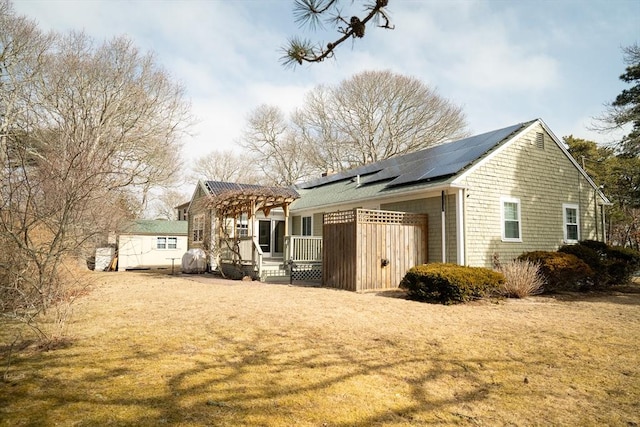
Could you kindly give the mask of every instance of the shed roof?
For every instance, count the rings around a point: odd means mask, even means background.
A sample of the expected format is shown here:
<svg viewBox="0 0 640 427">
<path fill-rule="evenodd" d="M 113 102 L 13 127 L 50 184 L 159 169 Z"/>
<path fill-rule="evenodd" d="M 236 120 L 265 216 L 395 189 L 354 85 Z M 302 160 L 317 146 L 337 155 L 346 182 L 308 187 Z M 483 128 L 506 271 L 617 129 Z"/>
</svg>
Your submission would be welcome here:
<svg viewBox="0 0 640 427">
<path fill-rule="evenodd" d="M 188 221 L 154 220 L 134 220 L 124 227 L 120 234 L 138 235 L 187 235 L 188 231 Z"/>
</svg>

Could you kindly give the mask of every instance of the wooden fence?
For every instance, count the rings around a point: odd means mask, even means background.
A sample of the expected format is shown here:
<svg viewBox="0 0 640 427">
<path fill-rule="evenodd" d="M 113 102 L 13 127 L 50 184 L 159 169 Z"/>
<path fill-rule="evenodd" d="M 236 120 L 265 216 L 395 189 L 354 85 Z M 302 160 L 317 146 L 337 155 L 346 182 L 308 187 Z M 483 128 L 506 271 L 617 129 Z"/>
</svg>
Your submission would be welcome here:
<svg viewBox="0 0 640 427">
<path fill-rule="evenodd" d="M 376 210 L 354 209 L 356 210 L 330 213 L 324 214 L 323 227 L 323 285 L 331 287 L 355 291 L 396 288 L 404 275 L 409 268 L 427 262 L 427 215 Z"/>
</svg>

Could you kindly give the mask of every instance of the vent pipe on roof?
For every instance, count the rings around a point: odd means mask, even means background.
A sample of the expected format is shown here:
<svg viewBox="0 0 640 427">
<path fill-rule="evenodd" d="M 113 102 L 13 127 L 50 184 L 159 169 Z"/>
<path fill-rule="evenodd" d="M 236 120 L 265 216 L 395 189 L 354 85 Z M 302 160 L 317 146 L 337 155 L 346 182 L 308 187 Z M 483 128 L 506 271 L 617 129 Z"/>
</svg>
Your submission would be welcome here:
<svg viewBox="0 0 640 427">
<path fill-rule="evenodd" d="M 356 177 L 356 185 L 359 186 L 360 184 L 360 177 L 359 173 Z"/>
</svg>

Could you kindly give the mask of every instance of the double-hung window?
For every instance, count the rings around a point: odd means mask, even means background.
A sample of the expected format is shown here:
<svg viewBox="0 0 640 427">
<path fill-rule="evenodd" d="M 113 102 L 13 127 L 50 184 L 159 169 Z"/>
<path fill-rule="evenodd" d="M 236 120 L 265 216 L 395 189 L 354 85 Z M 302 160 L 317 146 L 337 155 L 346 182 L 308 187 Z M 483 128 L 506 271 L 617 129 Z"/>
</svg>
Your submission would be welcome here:
<svg viewBox="0 0 640 427">
<path fill-rule="evenodd" d="M 239 237 L 246 237 L 249 235 L 248 224 L 244 223 L 238 223 L 236 226 L 236 236 Z"/>
<path fill-rule="evenodd" d="M 170 249 L 177 249 L 177 237 L 168 237 L 167 240 L 167 248 Z"/>
<path fill-rule="evenodd" d="M 304 216 L 306 217 L 302 217 L 302 227 L 301 234 L 304 236 L 311 236 L 312 234 L 312 217 L 310 216 Z"/>
<path fill-rule="evenodd" d="M 502 237 L 502 240 L 508 242 L 522 242 L 521 231 L 521 216 L 520 199 L 504 197 L 501 200 Z"/>
<path fill-rule="evenodd" d="M 578 205 L 574 204 L 563 204 L 563 212 L 564 234 L 564 241 L 567 243 L 576 243 L 580 240 L 579 231 L 579 209 Z"/>
<path fill-rule="evenodd" d="M 177 249 L 177 237 L 157 237 L 156 240 L 156 248 L 159 249 Z"/>
<path fill-rule="evenodd" d="M 156 248 L 159 249 L 166 249 L 167 239 L 166 237 L 157 237 L 156 242 Z"/>
<path fill-rule="evenodd" d="M 199 215 L 196 215 L 193 217 L 192 232 L 194 242 L 202 242 L 204 238 L 204 227 L 205 223 L 203 214 Z"/>
</svg>

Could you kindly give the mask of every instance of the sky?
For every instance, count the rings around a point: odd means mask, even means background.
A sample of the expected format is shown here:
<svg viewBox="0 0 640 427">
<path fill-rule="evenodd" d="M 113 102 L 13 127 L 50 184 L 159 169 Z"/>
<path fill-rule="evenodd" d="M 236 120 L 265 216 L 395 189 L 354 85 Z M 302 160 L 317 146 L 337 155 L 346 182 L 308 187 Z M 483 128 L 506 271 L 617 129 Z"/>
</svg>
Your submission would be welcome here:
<svg viewBox="0 0 640 427">
<path fill-rule="evenodd" d="M 334 58 L 319 63 L 286 68 L 281 65 L 282 48 L 290 37 L 299 36 L 325 44 L 338 36 L 336 32 L 316 32 L 300 26 L 294 21 L 292 0 L 13 0 L 14 11 L 36 21 L 42 30 L 84 31 L 99 42 L 127 34 L 141 50 L 155 52 L 158 61 L 176 81 L 184 85 L 197 122 L 183 141 L 183 155 L 188 162 L 216 150 L 240 150 L 238 143 L 248 114 L 261 104 L 279 106 L 285 113 L 302 106 L 305 94 L 317 85 L 334 85 L 362 71 L 387 70 L 419 79 L 464 110 L 471 134 L 478 134 L 541 117 L 558 138 L 571 135 L 605 144 L 614 142 L 619 135 L 603 135 L 592 130 L 593 118 L 603 113 L 606 104 L 628 86 L 618 78 L 626 69 L 621 48 L 640 42 L 640 0 L 390 0 L 388 8 L 395 30 L 368 27 L 365 38 L 346 42 L 339 47 Z M 362 1 L 343 0 L 344 15 L 362 15 Z"/>
</svg>

